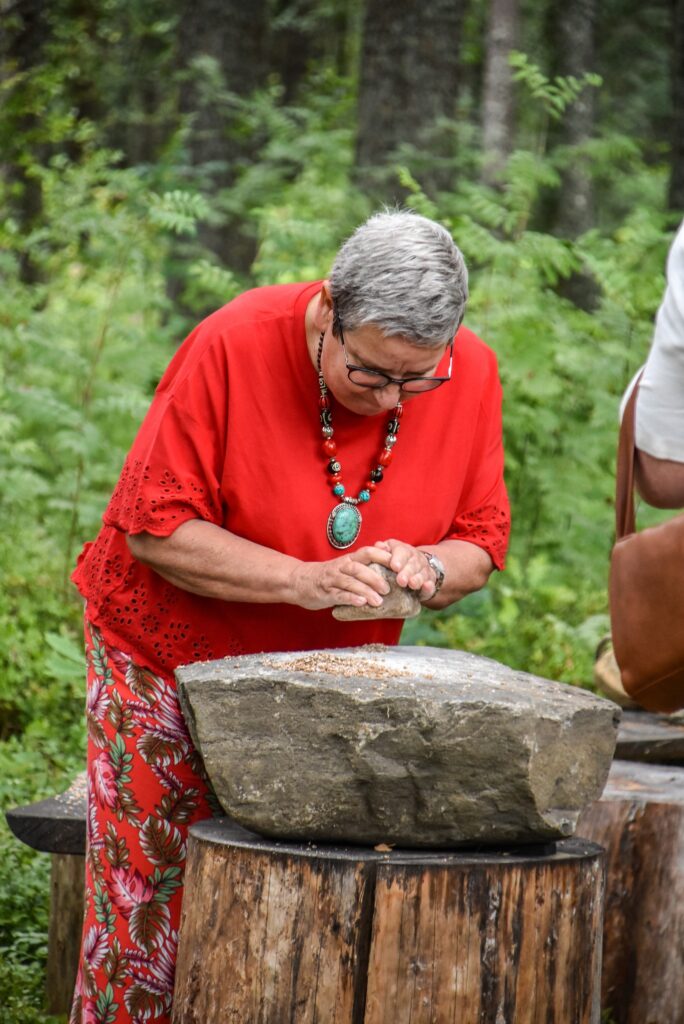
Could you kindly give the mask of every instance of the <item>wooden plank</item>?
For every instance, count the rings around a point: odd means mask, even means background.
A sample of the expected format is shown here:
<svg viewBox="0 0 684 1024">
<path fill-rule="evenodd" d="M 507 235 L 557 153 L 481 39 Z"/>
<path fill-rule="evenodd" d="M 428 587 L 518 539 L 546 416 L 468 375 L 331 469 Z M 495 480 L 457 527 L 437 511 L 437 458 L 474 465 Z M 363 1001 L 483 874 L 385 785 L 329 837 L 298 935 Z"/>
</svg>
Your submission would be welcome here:
<svg viewBox="0 0 684 1024">
<path fill-rule="evenodd" d="M 684 721 L 673 719 L 672 716 L 654 714 L 638 711 L 625 711 L 620 722 L 615 757 L 620 760 L 635 761 L 667 765 L 684 765 Z"/>
<path fill-rule="evenodd" d="M 619 761 L 613 763 L 604 795 L 581 815 L 578 827 L 582 834 L 606 847 L 607 869 L 602 988 L 602 1002 L 615 1024 L 673 1024 L 684 1021 L 684 768 Z"/>
<path fill-rule="evenodd" d="M 60 854 L 84 855 L 86 838 L 86 817 L 87 811 L 85 773 L 78 777 L 67 791 L 56 796 L 32 804 L 16 807 L 5 812 L 7 822 L 14 835 L 27 845 L 39 851 Z"/>
</svg>

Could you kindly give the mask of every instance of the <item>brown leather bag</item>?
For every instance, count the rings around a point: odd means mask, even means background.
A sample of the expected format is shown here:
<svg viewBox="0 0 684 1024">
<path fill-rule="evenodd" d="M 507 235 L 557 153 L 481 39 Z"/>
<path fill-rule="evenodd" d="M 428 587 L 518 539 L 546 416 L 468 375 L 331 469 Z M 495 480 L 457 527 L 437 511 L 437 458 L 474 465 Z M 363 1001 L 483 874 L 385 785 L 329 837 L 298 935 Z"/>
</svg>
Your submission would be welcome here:
<svg viewBox="0 0 684 1024">
<path fill-rule="evenodd" d="M 616 539 L 611 558 L 609 592 L 613 647 L 625 691 L 639 704 L 650 711 L 671 712 L 684 707 L 684 515 L 678 515 L 663 524 L 635 532 L 634 492 L 635 437 L 635 409 L 639 382 L 637 381 L 624 412 L 618 448 L 616 489 Z"/>
</svg>

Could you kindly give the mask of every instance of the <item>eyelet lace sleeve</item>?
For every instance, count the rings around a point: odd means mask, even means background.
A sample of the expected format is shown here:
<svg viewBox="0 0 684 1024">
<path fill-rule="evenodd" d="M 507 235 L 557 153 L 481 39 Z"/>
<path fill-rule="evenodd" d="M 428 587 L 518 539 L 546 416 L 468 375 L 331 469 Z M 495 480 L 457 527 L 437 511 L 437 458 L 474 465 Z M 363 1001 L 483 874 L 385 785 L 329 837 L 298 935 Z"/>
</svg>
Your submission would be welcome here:
<svg viewBox="0 0 684 1024">
<path fill-rule="evenodd" d="M 510 515 L 508 509 L 508 503 L 504 490 L 503 505 L 490 504 L 459 514 L 455 517 L 449 539 L 463 540 L 475 544 L 488 552 L 496 568 L 500 570 L 504 568 L 510 530 Z"/>
<path fill-rule="evenodd" d="M 104 516 L 105 523 L 128 533 L 149 532 L 161 536 L 171 534 L 181 523 L 194 518 L 220 523 L 220 515 L 213 500 L 209 482 L 189 474 L 179 461 L 175 461 L 172 468 L 160 464 L 154 456 L 146 463 L 130 454 L 124 465 L 119 479 Z"/>
</svg>

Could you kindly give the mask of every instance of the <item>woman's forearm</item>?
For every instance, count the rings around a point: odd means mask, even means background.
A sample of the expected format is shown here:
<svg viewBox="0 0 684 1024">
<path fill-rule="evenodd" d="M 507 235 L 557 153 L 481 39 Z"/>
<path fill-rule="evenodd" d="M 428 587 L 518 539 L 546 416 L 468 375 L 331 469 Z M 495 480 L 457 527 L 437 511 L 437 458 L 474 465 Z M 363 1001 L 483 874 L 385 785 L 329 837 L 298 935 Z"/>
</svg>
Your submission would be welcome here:
<svg viewBox="0 0 684 1024">
<path fill-rule="evenodd" d="M 181 524 L 169 537 L 158 537 L 148 533 L 127 535 L 129 550 L 137 560 L 149 566 L 174 585 L 198 595 L 229 601 L 247 601 L 255 603 L 296 603 L 294 589 L 297 569 L 302 565 L 299 560 L 249 541 L 214 524 L 198 519 Z"/>
<path fill-rule="evenodd" d="M 438 544 L 421 546 L 421 549 L 435 554 L 445 566 L 445 576 L 443 586 L 434 598 L 423 603 L 431 609 L 442 609 L 471 593 L 485 586 L 494 568 L 492 560 L 488 553 L 478 546 L 465 541 L 447 540 Z"/>
<path fill-rule="evenodd" d="M 200 520 L 191 520 L 179 526 L 169 537 L 159 537 L 146 533 L 127 535 L 129 549 L 135 558 L 181 589 L 206 597 L 232 602 L 267 603 L 287 603 L 313 610 L 341 604 L 362 605 L 379 605 L 388 589 L 385 579 L 368 567 L 374 562 L 388 565 L 390 557 L 388 553 L 372 545 L 323 562 L 306 562 L 254 543 L 213 524 Z"/>
</svg>

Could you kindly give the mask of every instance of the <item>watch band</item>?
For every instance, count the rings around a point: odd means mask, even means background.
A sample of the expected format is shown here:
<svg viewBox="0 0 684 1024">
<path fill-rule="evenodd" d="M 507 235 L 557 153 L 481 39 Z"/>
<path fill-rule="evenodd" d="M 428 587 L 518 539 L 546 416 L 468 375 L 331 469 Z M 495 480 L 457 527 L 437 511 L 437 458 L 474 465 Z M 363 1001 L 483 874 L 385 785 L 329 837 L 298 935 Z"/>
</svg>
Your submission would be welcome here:
<svg viewBox="0 0 684 1024">
<path fill-rule="evenodd" d="M 430 552 L 422 549 L 419 549 L 436 575 L 435 589 L 433 597 L 438 593 L 444 583 L 445 575 L 445 568 L 442 562 L 437 556 Z"/>
</svg>

